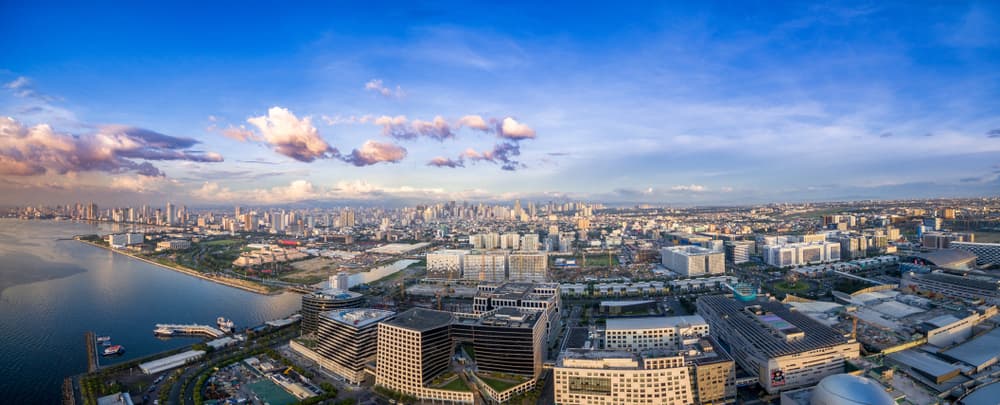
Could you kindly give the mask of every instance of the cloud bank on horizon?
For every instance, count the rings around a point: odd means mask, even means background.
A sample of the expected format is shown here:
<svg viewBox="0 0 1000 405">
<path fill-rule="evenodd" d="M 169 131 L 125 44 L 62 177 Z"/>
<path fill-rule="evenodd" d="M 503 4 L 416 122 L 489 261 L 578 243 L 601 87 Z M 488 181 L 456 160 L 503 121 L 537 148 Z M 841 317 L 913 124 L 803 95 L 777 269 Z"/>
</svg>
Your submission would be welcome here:
<svg viewBox="0 0 1000 405">
<path fill-rule="evenodd" d="M 294 28 L 270 34 L 216 18 L 232 11 L 211 5 L 203 15 L 184 17 L 191 30 L 177 32 L 178 19 L 143 5 L 70 11 L 24 7 L 11 10 L 0 32 L 0 136 L 0 192 L 0 204 L 43 202 L 93 194 L 119 202 L 169 198 L 196 203 L 325 201 L 391 199 L 582 198 L 612 202 L 731 203 L 801 200 L 985 195 L 1000 189 L 1000 32 L 1000 4 L 956 2 L 919 8 L 893 2 L 872 4 L 796 4 L 774 10 L 709 3 L 585 8 L 509 4 L 485 14 L 477 5 L 400 5 L 387 13 L 341 4 L 276 12 Z M 115 26 L 115 40 L 101 27 L 68 36 L 58 28 L 38 34 L 36 22 L 87 17 L 93 27 Z M 244 10 L 244 18 L 259 18 L 261 10 Z"/>
</svg>

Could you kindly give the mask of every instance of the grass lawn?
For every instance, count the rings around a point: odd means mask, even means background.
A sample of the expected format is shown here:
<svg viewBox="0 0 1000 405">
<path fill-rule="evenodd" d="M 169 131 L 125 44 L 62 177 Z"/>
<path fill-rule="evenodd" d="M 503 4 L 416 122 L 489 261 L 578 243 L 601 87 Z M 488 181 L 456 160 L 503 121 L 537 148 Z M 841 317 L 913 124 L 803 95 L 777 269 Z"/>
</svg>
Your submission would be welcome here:
<svg viewBox="0 0 1000 405">
<path fill-rule="evenodd" d="M 229 246 L 237 244 L 243 243 L 243 241 L 238 239 L 220 239 L 218 240 L 214 240 L 201 243 L 207 246 Z"/>
<path fill-rule="evenodd" d="M 520 382 L 503 380 L 489 377 L 477 374 L 478 377 L 485 383 L 498 392 L 502 392 L 515 386 L 521 383 Z"/>
<path fill-rule="evenodd" d="M 455 391 L 459 391 L 466 392 L 470 391 L 469 387 L 464 383 L 461 378 L 455 378 L 447 384 L 440 387 L 440 389 Z"/>
<path fill-rule="evenodd" d="M 798 282 L 792 285 L 784 281 L 773 284 L 775 289 L 779 291 L 787 293 L 794 292 L 803 292 L 809 290 L 809 284 L 804 282 Z"/>
</svg>

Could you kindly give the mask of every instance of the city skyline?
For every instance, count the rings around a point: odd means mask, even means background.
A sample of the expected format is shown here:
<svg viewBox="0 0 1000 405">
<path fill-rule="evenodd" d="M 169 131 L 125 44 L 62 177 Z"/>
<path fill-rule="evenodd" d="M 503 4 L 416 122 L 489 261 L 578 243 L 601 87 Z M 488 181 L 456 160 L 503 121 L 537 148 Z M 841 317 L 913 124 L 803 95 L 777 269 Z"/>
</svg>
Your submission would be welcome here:
<svg viewBox="0 0 1000 405">
<path fill-rule="evenodd" d="M 165 201 L 192 206 L 385 203 L 396 204 L 436 201 L 584 200 L 615 204 L 738 205 L 769 202 L 985 196 L 1000 190 L 1000 116 L 997 112 L 1000 28 L 996 4 L 962 3 L 916 8 L 901 4 L 844 3 L 832 6 L 788 5 L 768 10 L 726 8 L 720 5 L 673 5 L 584 10 L 563 5 L 484 7 L 463 4 L 298 10 L 206 8 L 197 13 L 138 6 L 45 10 L 8 4 L 2 14 L 0 76 L 0 206 L 93 201 L 107 205 Z"/>
</svg>

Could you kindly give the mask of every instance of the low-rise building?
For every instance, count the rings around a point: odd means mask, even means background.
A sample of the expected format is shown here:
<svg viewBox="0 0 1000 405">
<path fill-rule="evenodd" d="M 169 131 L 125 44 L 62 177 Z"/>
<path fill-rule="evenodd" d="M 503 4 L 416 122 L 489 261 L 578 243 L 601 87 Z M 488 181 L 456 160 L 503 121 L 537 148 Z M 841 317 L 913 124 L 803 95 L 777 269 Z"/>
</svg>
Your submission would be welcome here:
<svg viewBox="0 0 1000 405">
<path fill-rule="evenodd" d="M 698 312 L 710 325 L 712 333 L 740 366 L 749 373 L 757 375 L 760 385 L 770 393 L 813 385 L 826 376 L 843 372 L 846 360 L 857 359 L 860 355 L 859 343 L 824 325 L 777 302 L 742 302 L 726 296 L 700 296 L 697 301 Z"/>
<path fill-rule="evenodd" d="M 695 343 L 700 338 L 709 335 L 709 325 L 701 316 L 693 315 L 689 316 L 657 317 L 608 318 L 605 337 L 605 346 L 609 349 L 639 350 L 652 349 L 670 349 L 674 350 Z"/>
</svg>

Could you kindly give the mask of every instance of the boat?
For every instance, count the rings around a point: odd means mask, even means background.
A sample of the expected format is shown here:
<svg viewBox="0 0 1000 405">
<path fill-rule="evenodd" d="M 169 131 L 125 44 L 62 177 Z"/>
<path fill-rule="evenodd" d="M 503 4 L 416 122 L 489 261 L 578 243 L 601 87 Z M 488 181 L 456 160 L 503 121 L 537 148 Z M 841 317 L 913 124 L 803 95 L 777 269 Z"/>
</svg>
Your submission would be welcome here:
<svg viewBox="0 0 1000 405">
<path fill-rule="evenodd" d="M 231 333 L 233 330 L 235 325 L 232 321 L 220 316 L 217 319 L 217 324 L 220 330 L 226 333 Z"/>
<path fill-rule="evenodd" d="M 96 339 L 97 342 L 107 342 L 111 340 L 111 337 L 109 336 L 98 336 Z"/>
<path fill-rule="evenodd" d="M 105 341 L 101 343 L 103 345 L 101 346 L 108 347 L 112 345 L 113 344 L 109 341 Z"/>
<path fill-rule="evenodd" d="M 175 331 L 169 328 L 158 328 L 154 330 L 154 335 L 161 336 L 173 336 Z"/>
<path fill-rule="evenodd" d="M 109 347 L 108 347 L 103 350 L 103 355 L 106 356 L 119 355 L 124 353 L 125 351 L 124 347 L 120 345 L 113 345 Z"/>
</svg>

